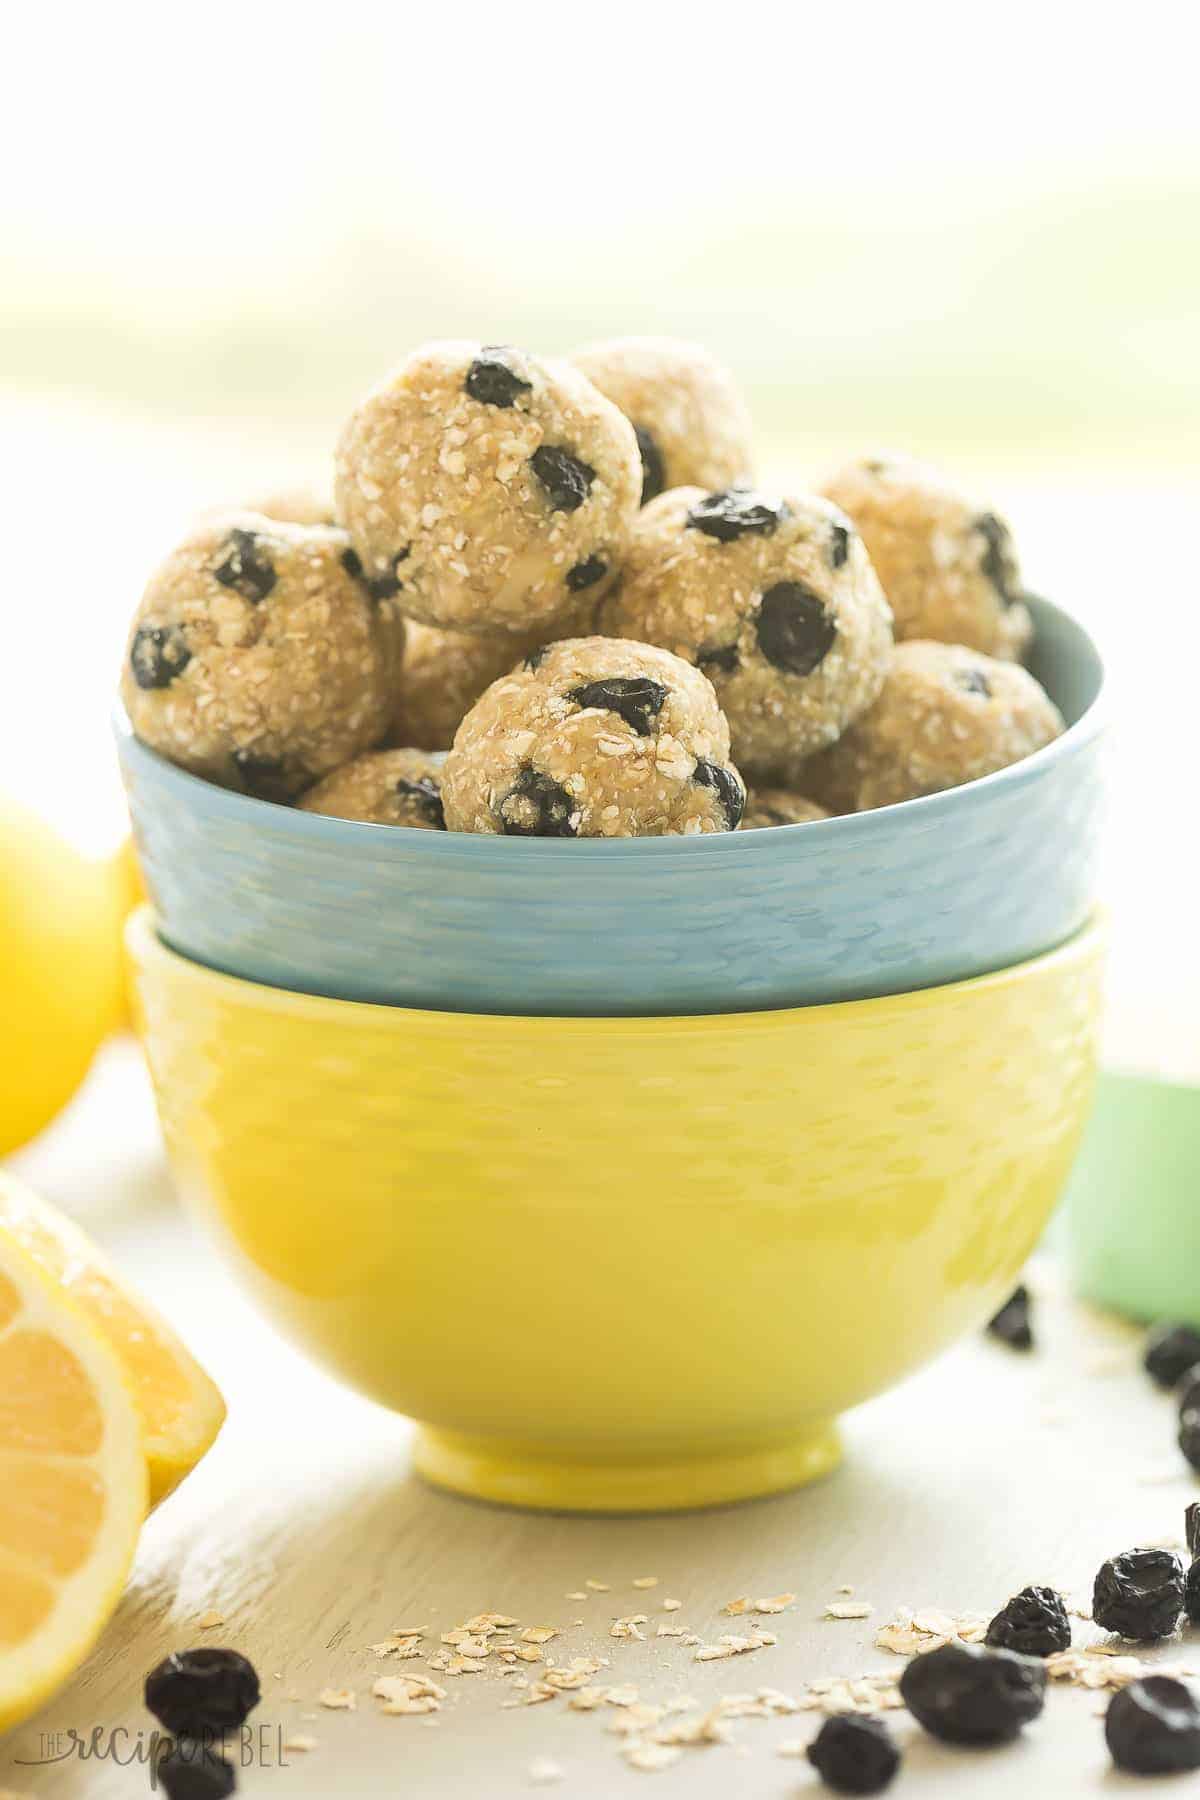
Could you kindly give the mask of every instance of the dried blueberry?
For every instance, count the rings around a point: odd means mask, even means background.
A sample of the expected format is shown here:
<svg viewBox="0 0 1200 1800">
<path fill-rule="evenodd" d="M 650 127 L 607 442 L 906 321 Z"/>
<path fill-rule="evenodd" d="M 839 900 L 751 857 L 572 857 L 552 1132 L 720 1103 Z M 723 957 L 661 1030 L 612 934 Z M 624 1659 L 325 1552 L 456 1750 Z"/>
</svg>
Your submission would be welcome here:
<svg viewBox="0 0 1200 1800">
<path fill-rule="evenodd" d="M 531 391 L 532 383 L 518 374 L 511 364 L 511 350 L 506 346 L 484 346 L 469 368 L 464 385 L 467 393 L 474 399 L 486 405 L 505 409 L 512 408 L 521 393 Z"/>
<path fill-rule="evenodd" d="M 964 691 L 986 699 L 992 698 L 992 690 L 989 680 L 983 671 L 975 669 L 957 671 L 955 679 L 958 687 Z"/>
<path fill-rule="evenodd" d="M 232 754 L 232 760 L 238 772 L 245 792 L 255 797 L 271 801 L 287 801 L 304 782 L 304 772 L 294 767 L 288 770 L 282 759 L 257 753 L 247 749 L 237 749 Z"/>
<path fill-rule="evenodd" d="M 746 534 L 771 536 L 787 516 L 788 510 L 784 502 L 747 487 L 735 486 L 726 490 L 709 494 L 696 503 L 687 514 L 685 525 L 723 542 L 735 541 Z"/>
<path fill-rule="evenodd" d="M 851 535 L 850 527 L 841 523 L 835 523 L 832 528 L 828 552 L 831 569 L 836 570 L 844 566 L 848 560 Z"/>
<path fill-rule="evenodd" d="M 932 1736 L 954 1743 L 982 1745 L 1010 1740 L 1044 1708 L 1046 1672 L 1042 1661 L 999 1649 L 989 1649 L 952 1640 L 932 1652 L 912 1659 L 903 1672 L 898 1683 L 905 1706 Z"/>
<path fill-rule="evenodd" d="M 537 646 L 526 655 L 523 661 L 523 667 L 530 672 L 536 672 L 544 660 L 550 645 Z"/>
<path fill-rule="evenodd" d="M 1129 1773 L 1154 1775 L 1200 1769 L 1200 1705 L 1191 1687 L 1171 1676 L 1153 1675 L 1132 1682 L 1113 1696 L 1105 1716 L 1105 1737 L 1115 1764 Z"/>
<path fill-rule="evenodd" d="M 1177 1385 L 1176 1398 L 1179 1413 L 1181 1417 L 1186 1411 L 1200 1411 L 1200 1366 L 1193 1366 L 1186 1371 Z"/>
<path fill-rule="evenodd" d="M 184 670 L 191 659 L 191 653 L 180 625 L 158 626 L 143 625 L 137 629 L 132 642 L 129 659 L 134 678 L 139 688 L 149 690 L 166 688 Z"/>
<path fill-rule="evenodd" d="M 1031 1300 L 1027 1286 L 1019 1284 L 1005 1303 L 989 1322 L 986 1328 L 989 1334 L 1014 1349 L 1024 1351 L 1033 1348 L 1034 1340 L 1031 1322 Z"/>
<path fill-rule="evenodd" d="M 193 1740 L 185 1737 L 177 1740 L 168 1752 L 155 1763 L 156 1784 L 170 1800 L 224 1800 L 235 1791 L 236 1777 L 234 1768 L 205 1740 Z"/>
<path fill-rule="evenodd" d="M 438 829 L 445 829 L 444 809 L 439 787 L 434 781 L 427 777 L 416 781 L 401 778 L 396 781 L 396 792 L 402 798 L 411 801 L 417 813 Z"/>
<path fill-rule="evenodd" d="M 274 565 L 261 547 L 258 533 L 234 527 L 225 545 L 223 559 L 212 571 L 219 584 L 237 592 L 252 603 L 257 604 L 268 596 L 275 586 L 278 578 Z"/>
<path fill-rule="evenodd" d="M 411 545 L 407 545 L 393 556 L 389 565 L 383 570 L 367 578 L 366 584 L 369 593 L 374 600 L 379 601 L 391 598 L 401 590 L 402 585 L 398 572 L 399 567 L 411 555 Z"/>
<path fill-rule="evenodd" d="M 664 491 L 666 484 L 665 466 L 661 451 L 655 439 L 648 429 L 635 423 L 633 427 L 641 458 L 643 473 L 641 504 L 645 505 Z"/>
<path fill-rule="evenodd" d="M 566 789 L 550 777 L 527 765 L 521 770 L 515 783 L 496 808 L 504 834 L 535 837 L 573 837 L 578 834 L 572 816 L 576 810 L 576 803 Z"/>
<path fill-rule="evenodd" d="M 1189 1623 L 1194 1626 L 1200 1624 L 1200 1560 L 1193 1560 L 1187 1569 L 1184 1588 L 1184 1610 Z"/>
<path fill-rule="evenodd" d="M 173 1653 L 157 1665 L 145 1678 L 145 1705 L 173 1736 L 198 1737 L 240 1728 L 260 1699 L 260 1685 L 254 1666 L 238 1652 L 218 1647 L 200 1647 Z"/>
<path fill-rule="evenodd" d="M 343 568 L 354 580 L 364 581 L 364 570 L 361 558 L 352 547 L 348 547 L 342 552 L 340 560 Z"/>
<path fill-rule="evenodd" d="M 838 631 L 834 615 L 820 596 L 799 581 L 784 581 L 774 585 L 763 594 L 755 623 L 758 644 L 764 656 L 772 665 L 789 674 L 806 677 L 819 667 L 837 639 Z"/>
<path fill-rule="evenodd" d="M 620 678 L 612 677 L 587 683 L 571 690 L 568 697 L 583 709 L 592 708 L 610 711 L 618 715 L 642 738 L 652 735 L 653 725 L 668 696 L 668 687 L 647 677 Z"/>
<path fill-rule="evenodd" d="M 573 512 L 586 503 L 596 471 L 563 447 L 542 445 L 532 456 L 531 465 L 535 475 L 547 494 L 552 510 Z"/>
<path fill-rule="evenodd" d="M 1200 1362 L 1200 1333 L 1192 1325 L 1180 1323 L 1165 1323 L 1154 1326 L 1147 1336 L 1143 1359 L 1144 1368 L 1156 1384 L 1164 1388 L 1173 1388 L 1193 1366 Z"/>
<path fill-rule="evenodd" d="M 1200 1502 L 1192 1502 L 1185 1508 L 1185 1526 L 1186 1542 L 1190 1556 L 1194 1559 L 1200 1557 Z"/>
<path fill-rule="evenodd" d="M 1013 1651 L 1019 1654 L 1044 1657 L 1070 1647 L 1072 1633 L 1064 1602 L 1056 1591 L 1047 1587 L 1029 1586 L 1014 1595 L 993 1618 L 988 1626 L 986 1642 L 989 1646 Z"/>
<path fill-rule="evenodd" d="M 254 794 L 255 799 L 290 799 L 295 782 L 290 779 L 280 756 L 260 756 L 254 751 L 234 751 L 234 764 L 246 794 Z M 292 770 L 302 786 L 304 779 L 298 770 Z"/>
<path fill-rule="evenodd" d="M 566 586 L 572 592 L 580 592 L 600 581 L 607 573 L 607 564 L 600 556 L 593 555 L 571 567 L 566 576 Z"/>
<path fill-rule="evenodd" d="M 851 1795 L 869 1795 L 881 1792 L 891 1783 L 900 1766 L 900 1754 L 887 1724 L 880 1718 L 849 1713 L 828 1717 L 807 1750 L 807 1757 L 826 1785 L 839 1793 Z"/>
<path fill-rule="evenodd" d="M 1009 527 L 993 513 L 980 514 L 974 521 L 974 529 L 982 535 L 985 541 L 985 550 L 980 566 L 983 574 L 996 590 L 1006 606 L 1011 606 L 1022 597 L 1019 584 L 1019 572 Z"/>
<path fill-rule="evenodd" d="M 731 770 L 704 760 L 697 760 L 692 779 L 698 784 L 712 788 L 716 793 L 730 830 L 735 830 L 740 822 L 745 806 L 745 792 L 741 783 Z"/>
<path fill-rule="evenodd" d="M 1154 1640 L 1169 1636 L 1176 1629 L 1183 1609 L 1184 1571 L 1180 1556 L 1163 1548 L 1136 1548 L 1105 1562 L 1096 1575 L 1093 1598 L 1093 1619 L 1100 1628 L 1140 1642 Z"/>
<path fill-rule="evenodd" d="M 701 647 L 696 653 L 696 664 L 702 671 L 712 667 L 726 673 L 731 673 L 738 667 L 740 659 L 739 644 L 735 642 L 727 645 L 714 647 Z"/>
<path fill-rule="evenodd" d="M 1193 1469 L 1200 1471 L 1200 1411 L 1192 1406 L 1181 1411 L 1177 1441 L 1181 1452 Z"/>
</svg>

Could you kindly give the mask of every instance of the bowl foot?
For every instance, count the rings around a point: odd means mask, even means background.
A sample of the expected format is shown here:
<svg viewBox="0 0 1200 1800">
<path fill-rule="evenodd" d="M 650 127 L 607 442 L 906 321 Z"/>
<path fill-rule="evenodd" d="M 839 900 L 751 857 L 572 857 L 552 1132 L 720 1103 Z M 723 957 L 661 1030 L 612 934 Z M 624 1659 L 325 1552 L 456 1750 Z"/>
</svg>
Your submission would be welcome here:
<svg viewBox="0 0 1200 1800">
<path fill-rule="evenodd" d="M 751 1499 L 797 1487 L 831 1472 L 841 1462 L 841 1440 L 833 1422 L 822 1422 L 793 1433 L 747 1442 L 708 1453 L 647 1455 L 644 1460 L 571 1457 L 570 1447 L 470 1435 L 421 1427 L 412 1452 L 417 1471 L 432 1484 L 477 1499 L 539 1510 L 602 1513 L 628 1513 L 685 1510 Z"/>
</svg>

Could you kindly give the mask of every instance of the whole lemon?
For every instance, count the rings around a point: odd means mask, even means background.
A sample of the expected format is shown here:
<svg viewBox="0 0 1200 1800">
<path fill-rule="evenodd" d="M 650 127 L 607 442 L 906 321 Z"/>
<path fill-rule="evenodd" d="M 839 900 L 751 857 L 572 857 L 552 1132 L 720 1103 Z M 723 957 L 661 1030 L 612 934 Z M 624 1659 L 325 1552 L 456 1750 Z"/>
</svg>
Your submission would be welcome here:
<svg viewBox="0 0 1200 1800">
<path fill-rule="evenodd" d="M 120 929 L 128 898 L 115 859 L 101 864 L 83 857 L 33 814 L 9 798 L 0 796 L 0 1018 L 3 1022 L 3 1076 L 0 1080 L 0 1156 L 28 1141 L 58 1113 L 78 1088 L 102 1039 L 117 1021 L 122 983 Z"/>
</svg>

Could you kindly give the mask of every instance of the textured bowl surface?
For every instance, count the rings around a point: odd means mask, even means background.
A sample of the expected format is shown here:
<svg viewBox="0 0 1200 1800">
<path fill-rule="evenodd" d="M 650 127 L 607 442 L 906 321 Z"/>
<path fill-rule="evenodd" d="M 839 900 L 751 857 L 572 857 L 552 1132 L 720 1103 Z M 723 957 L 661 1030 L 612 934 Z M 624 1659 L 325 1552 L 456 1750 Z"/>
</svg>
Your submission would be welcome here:
<svg viewBox="0 0 1200 1800">
<path fill-rule="evenodd" d="M 1105 1072 L 1098 1083 L 1096 1099 L 1064 1211 L 1065 1245 L 1075 1284 L 1085 1297 L 1142 1321 L 1179 1320 L 1200 1324 L 1200 1086 L 1150 1076 Z"/>
<path fill-rule="evenodd" d="M 988 1316 L 1008 1293 L 1067 1176 L 1091 1092 L 1102 934 L 1094 925 L 1047 957 L 967 984 L 824 1008 L 660 1019 L 554 1019 L 432 1013 L 319 999 L 234 980 L 182 959 L 161 945 L 146 910 L 129 927 L 141 1024 L 175 1173 L 184 1193 L 210 1217 L 265 1310 L 296 1341 L 363 1393 L 423 1422 L 418 1464 L 437 1481 L 481 1496 L 535 1505 L 619 1510 L 707 1504 L 794 1485 L 836 1461 L 835 1415 L 893 1383 Z"/>
<path fill-rule="evenodd" d="M 119 719 L 118 742 L 141 861 L 166 942 L 191 958 L 248 979 L 323 995 L 443 1010 L 532 1014 L 704 1013 L 802 1005 L 895 992 L 958 980 L 1027 959 L 1069 938 L 1091 914 L 1100 798 L 1100 663 L 1087 635 L 1063 612 L 1039 601 L 1035 669 L 1072 725 L 1063 738 L 1019 765 L 962 789 L 855 817 L 713 837 L 579 842 L 453 835 L 341 821 L 252 800 L 196 780 L 140 745 Z"/>
</svg>

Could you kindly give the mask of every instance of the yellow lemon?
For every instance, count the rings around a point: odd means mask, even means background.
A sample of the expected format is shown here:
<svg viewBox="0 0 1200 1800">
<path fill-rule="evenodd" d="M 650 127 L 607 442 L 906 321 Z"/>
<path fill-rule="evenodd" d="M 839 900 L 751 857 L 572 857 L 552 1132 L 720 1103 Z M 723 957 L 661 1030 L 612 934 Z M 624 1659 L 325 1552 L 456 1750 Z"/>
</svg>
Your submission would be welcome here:
<svg viewBox="0 0 1200 1800">
<path fill-rule="evenodd" d="M 81 1082 L 102 1039 L 118 1020 L 123 1007 L 120 932 L 126 894 L 116 860 L 95 864 L 77 853 L 46 825 L 10 799 L 0 798 L 0 1017 L 4 1022 L 5 1075 L 0 1087 L 0 1156 L 34 1137 L 70 1099 Z"/>
<path fill-rule="evenodd" d="M 214 1441 L 226 1416 L 220 1392 L 165 1321 L 125 1284 L 103 1253 L 76 1224 L 16 1181 L 0 1172 L 0 1240 L 15 1243 L 53 1282 L 58 1282 L 119 1359 L 139 1412 L 149 1476 L 150 1501 L 156 1504 L 190 1472 Z"/>
<path fill-rule="evenodd" d="M 0 1231 L 0 1732 L 30 1715 L 84 1659 L 118 1603 L 132 1561 L 148 1498 L 139 1415 L 116 1355 L 63 1290 L 4 1233 Z"/>
</svg>

